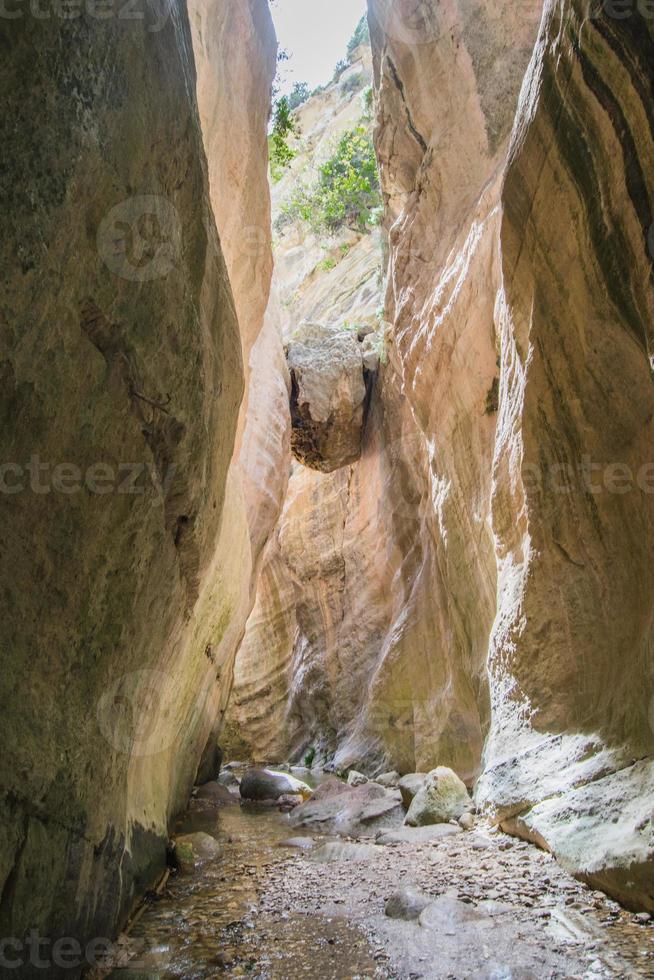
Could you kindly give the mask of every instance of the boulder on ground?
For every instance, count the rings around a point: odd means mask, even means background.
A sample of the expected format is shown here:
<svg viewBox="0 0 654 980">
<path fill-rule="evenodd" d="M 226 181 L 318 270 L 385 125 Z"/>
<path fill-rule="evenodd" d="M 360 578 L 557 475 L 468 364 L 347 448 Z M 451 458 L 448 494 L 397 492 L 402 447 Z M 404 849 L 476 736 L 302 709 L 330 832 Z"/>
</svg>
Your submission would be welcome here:
<svg viewBox="0 0 654 980">
<path fill-rule="evenodd" d="M 311 850 L 317 845 L 313 837 L 291 837 L 279 842 L 277 846 L 291 848 L 299 850 Z"/>
<path fill-rule="evenodd" d="M 237 790 L 240 784 L 240 779 L 236 776 L 232 770 L 224 770 L 220 772 L 217 782 L 221 785 L 228 788 L 233 788 Z"/>
<path fill-rule="evenodd" d="M 399 792 L 388 790 L 372 782 L 356 787 L 349 786 L 336 778 L 329 778 L 316 789 L 311 800 L 296 808 L 290 816 L 290 823 L 295 827 L 306 826 L 320 832 L 362 837 L 375 835 L 378 830 L 401 826 L 403 814 Z"/>
<path fill-rule="evenodd" d="M 349 864 L 373 860 L 377 856 L 374 847 L 365 844 L 335 841 L 330 841 L 323 844 L 311 854 L 311 860 L 320 863 L 345 863 Z"/>
<path fill-rule="evenodd" d="M 387 788 L 395 788 L 398 786 L 400 779 L 400 775 L 397 771 L 392 771 L 377 775 L 373 781 Z"/>
<path fill-rule="evenodd" d="M 418 827 L 405 826 L 381 833 L 376 837 L 376 843 L 380 845 L 395 844 L 406 844 L 410 846 L 432 842 L 461 833 L 461 828 L 449 823 Z"/>
<path fill-rule="evenodd" d="M 348 775 L 347 784 L 354 787 L 368 783 L 369 779 L 363 774 L 355 770 L 351 770 Z"/>
<path fill-rule="evenodd" d="M 464 811 L 458 819 L 458 823 L 461 828 L 466 831 L 470 831 L 474 829 L 475 823 L 475 819 L 473 814 L 468 811 Z"/>
<path fill-rule="evenodd" d="M 254 801 L 277 801 L 281 796 L 299 794 L 308 797 L 312 792 L 308 785 L 288 774 L 265 769 L 252 768 L 245 772 L 240 782 L 240 794 L 243 799 Z"/>
<path fill-rule="evenodd" d="M 220 846 L 216 840 L 204 831 L 178 836 L 175 841 L 175 855 L 181 871 L 185 873 L 193 872 L 209 861 L 216 859 L 221 853 Z"/>
<path fill-rule="evenodd" d="M 303 797 L 299 794 L 284 794 L 278 798 L 277 802 L 280 810 L 284 812 L 289 812 L 299 805 L 301 805 L 303 801 Z"/>
<path fill-rule="evenodd" d="M 423 911 L 430 904 L 431 899 L 412 886 L 404 886 L 389 897 L 385 905 L 385 913 L 388 918 L 400 919 L 408 921 L 417 920 Z"/>
<path fill-rule="evenodd" d="M 209 782 L 198 788 L 194 796 L 195 800 L 208 805 L 215 805 L 219 806 L 224 805 L 233 804 L 237 802 L 238 798 L 235 793 L 232 793 L 227 787 L 216 781 L 214 782 Z"/>
<path fill-rule="evenodd" d="M 456 820 L 472 805 L 465 783 L 448 767 L 439 767 L 429 773 L 422 786 L 414 796 L 404 822 L 409 826 L 423 826 Z"/>
<path fill-rule="evenodd" d="M 408 810 L 416 794 L 422 787 L 427 777 L 427 773 L 412 773 L 402 776 L 398 783 L 398 787 L 400 791 L 404 807 Z"/>
</svg>

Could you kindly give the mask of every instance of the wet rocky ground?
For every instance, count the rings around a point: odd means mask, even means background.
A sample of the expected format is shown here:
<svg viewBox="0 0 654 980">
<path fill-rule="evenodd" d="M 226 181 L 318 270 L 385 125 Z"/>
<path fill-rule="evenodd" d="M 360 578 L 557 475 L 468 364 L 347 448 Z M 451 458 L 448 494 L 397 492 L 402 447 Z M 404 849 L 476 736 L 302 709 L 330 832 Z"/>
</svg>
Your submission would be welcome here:
<svg viewBox="0 0 654 980">
<path fill-rule="evenodd" d="M 363 840 L 313 836 L 290 825 L 289 816 L 271 808 L 248 804 L 214 805 L 196 802 L 176 828 L 178 833 L 206 832 L 219 844 L 216 856 L 194 871 L 172 875 L 160 897 L 149 902 L 128 935 L 120 938 L 109 975 L 115 980 L 228 977 L 330 980 L 353 978 L 482 978 L 486 980 L 560 978 L 654 977 L 654 926 L 647 918 L 625 911 L 605 896 L 572 879 L 546 852 L 496 832 L 480 821 L 472 832 L 456 832 L 429 842 L 376 843 L 373 837 Z M 390 919 L 385 913 L 386 900 L 409 885 L 428 903 L 416 921 Z"/>
</svg>

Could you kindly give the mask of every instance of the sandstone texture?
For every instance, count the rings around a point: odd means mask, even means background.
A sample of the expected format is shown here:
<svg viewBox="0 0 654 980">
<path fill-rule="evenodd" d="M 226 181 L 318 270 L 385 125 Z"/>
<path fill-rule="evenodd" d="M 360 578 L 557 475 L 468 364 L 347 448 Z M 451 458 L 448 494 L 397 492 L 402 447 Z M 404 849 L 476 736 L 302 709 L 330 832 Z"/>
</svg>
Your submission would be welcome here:
<svg viewBox="0 0 654 980">
<path fill-rule="evenodd" d="M 203 747 L 229 694 L 232 660 L 253 600 L 252 572 L 284 491 L 276 481 L 280 446 L 288 452 L 288 410 L 262 435 L 237 436 L 246 362 L 254 358 L 266 306 L 271 264 L 269 248 L 258 253 L 256 296 L 224 234 L 235 222 L 267 223 L 266 125 L 276 46 L 267 4 L 262 0 L 200 11 L 202 46 L 182 4 L 155 23 L 133 20 L 23 16 L 2 22 L 2 127 L 10 163 L 2 177 L 4 291 L 0 305 L 0 344 L 3 469 L 13 487 L 2 495 L 4 568 L 2 598 L 4 665 L 0 687 L 3 745 L 0 764 L 0 924 L 3 935 L 20 936 L 34 927 L 43 935 L 88 938 L 111 934 L 164 865 L 170 819 L 187 801 Z M 237 439 L 261 441 L 276 465 L 261 463 L 249 490 L 232 462 Z M 249 184 L 236 196 L 232 158 L 240 151 L 214 134 L 229 129 L 249 151 Z M 233 82 L 231 95 L 218 79 L 218 98 L 211 98 L 206 58 Z M 275 389 L 282 410 L 288 400 L 280 341 Z M 274 396 L 254 411 L 267 416 Z"/>
<path fill-rule="evenodd" d="M 384 251 L 389 267 L 383 308 L 384 350 L 375 379 L 359 461 L 331 474 L 313 474 L 296 465 L 237 669 L 234 718 L 257 721 L 247 752 L 265 759 L 273 746 L 298 759 L 308 750 L 342 769 L 416 771 L 447 765 L 475 790 L 476 804 L 504 826 L 549 848 L 572 872 L 607 889 L 632 907 L 652 909 L 652 584 L 651 428 L 654 415 L 651 354 L 653 217 L 651 95 L 652 21 L 639 9 L 615 18 L 605 4 L 566 0 L 512 6 L 500 1 L 407 4 L 369 0 L 375 96 L 375 135 L 384 194 Z M 309 269 L 295 255 L 292 304 L 320 305 L 329 278 Z M 282 286 L 293 265 L 286 252 L 278 273 Z"/>
</svg>

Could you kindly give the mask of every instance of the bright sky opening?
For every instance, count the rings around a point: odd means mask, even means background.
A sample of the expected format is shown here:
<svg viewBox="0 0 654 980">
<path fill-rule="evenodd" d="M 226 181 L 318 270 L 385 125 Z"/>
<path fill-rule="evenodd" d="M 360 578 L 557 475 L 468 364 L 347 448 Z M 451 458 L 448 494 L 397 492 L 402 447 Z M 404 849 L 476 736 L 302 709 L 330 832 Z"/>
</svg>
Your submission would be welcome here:
<svg viewBox="0 0 654 980">
<path fill-rule="evenodd" d="M 307 82 L 310 90 L 329 81 L 338 61 L 345 58 L 347 44 L 366 9 L 366 0 L 272 0 L 271 10 L 280 46 L 289 53 L 289 61 L 280 65 L 280 90 L 282 94 L 288 93 L 296 82 Z"/>
</svg>

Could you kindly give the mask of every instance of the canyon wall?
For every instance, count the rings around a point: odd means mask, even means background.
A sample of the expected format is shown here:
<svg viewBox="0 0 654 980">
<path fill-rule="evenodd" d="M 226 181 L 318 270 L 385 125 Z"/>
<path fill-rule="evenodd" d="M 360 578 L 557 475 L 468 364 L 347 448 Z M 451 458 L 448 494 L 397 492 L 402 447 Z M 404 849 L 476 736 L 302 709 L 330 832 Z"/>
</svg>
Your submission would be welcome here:
<svg viewBox="0 0 654 980">
<path fill-rule="evenodd" d="M 290 753 L 314 749 L 340 766 L 369 764 L 409 771 L 450 764 L 471 784 L 479 773 L 490 711 L 486 664 L 488 639 L 494 616 L 496 582 L 493 532 L 490 523 L 492 462 L 496 421 L 499 351 L 494 316 L 500 273 L 497 246 L 501 177 L 521 84 L 534 44 L 538 19 L 497 7 L 428 3 L 429 22 L 403 21 L 401 3 L 370 7 L 376 102 L 376 141 L 384 196 L 388 277 L 385 300 L 381 294 L 383 356 L 375 382 L 360 463 L 322 480 L 314 474 L 293 475 L 279 533 L 282 565 L 274 561 L 275 594 L 290 602 L 282 630 L 279 606 L 271 610 L 282 646 L 246 639 L 250 670 L 239 653 L 234 711 L 243 696 L 240 730 L 250 727 L 249 713 L 274 715 L 275 726 L 262 726 L 263 741 L 249 746 L 259 758 L 267 756 L 266 730 Z M 323 296 L 313 273 L 300 290 L 291 276 L 292 295 Z M 333 98 L 328 91 L 322 126 L 331 126 Z M 256 682 L 259 658 L 266 662 L 266 684 Z M 278 279 L 289 266 L 284 251 Z M 257 630 L 265 622 L 257 612 Z"/>
<path fill-rule="evenodd" d="M 498 606 L 489 645 L 492 721 L 478 797 L 518 832 L 546 843 L 569 868 L 608 888 L 625 903 L 654 909 L 652 794 L 654 788 L 652 688 L 653 426 L 651 329 L 654 294 L 652 274 L 653 135 L 652 72 L 654 25 L 637 9 L 616 18 L 610 5 L 549 1 L 521 97 L 502 194 L 501 254 L 503 283 L 498 298 L 501 357 L 500 414 L 494 454 L 492 502 L 498 573 Z"/>
<path fill-rule="evenodd" d="M 269 253 L 266 127 L 276 48 L 267 2 L 237 2 L 189 10 L 153 4 L 135 17 L 36 17 L 25 10 L 1 21 L 3 144 L 12 163 L 2 171 L 3 261 L 7 281 L 0 308 L 0 363 L 2 367 L 3 667 L 0 689 L 3 746 L 0 758 L 0 922 L 3 936 L 21 936 L 29 930 L 84 939 L 111 934 L 164 864 L 169 822 L 187 800 L 203 747 L 228 696 L 233 658 L 253 597 L 252 574 L 283 494 L 277 456 L 288 452 L 288 399 L 282 355 L 273 317 L 262 332 L 272 262 Z M 246 366 L 259 358 L 279 365 L 276 374 L 239 417 Z M 238 255 L 234 225 L 260 229 L 258 244 Z M 271 404 L 280 422 L 267 430 Z M 215 138 L 228 130 L 236 143 Z"/>
<path fill-rule="evenodd" d="M 302 756 L 309 748 L 342 767 L 424 769 L 449 764 L 473 784 L 478 805 L 509 830 L 548 846 L 571 871 L 608 890 L 632 907 L 654 908 L 653 876 L 652 538 L 652 256 L 652 20 L 636 5 L 617 16 L 611 5 L 570 0 L 510 5 L 503 2 L 369 0 L 376 100 L 376 142 L 384 196 L 388 267 L 385 309 L 387 351 L 377 374 L 360 461 L 333 474 L 294 473 L 237 666 L 234 715 L 254 727 L 239 749 L 256 757 Z M 318 295 L 314 278 L 307 278 L 302 295 Z"/>
</svg>

